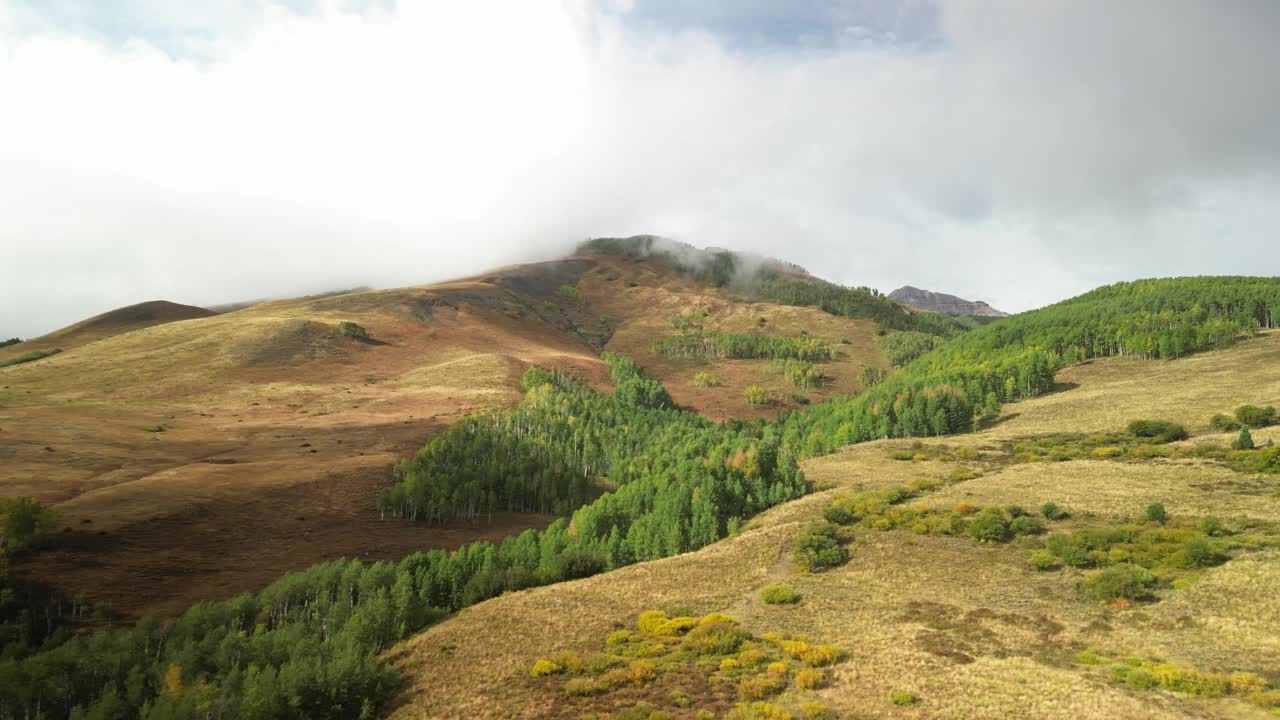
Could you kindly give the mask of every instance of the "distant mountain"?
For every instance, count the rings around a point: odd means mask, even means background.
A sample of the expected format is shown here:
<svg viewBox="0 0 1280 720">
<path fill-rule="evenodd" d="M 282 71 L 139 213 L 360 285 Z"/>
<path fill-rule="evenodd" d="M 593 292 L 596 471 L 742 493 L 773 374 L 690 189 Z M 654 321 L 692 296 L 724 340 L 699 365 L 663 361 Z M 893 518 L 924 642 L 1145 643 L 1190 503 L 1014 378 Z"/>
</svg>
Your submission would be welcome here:
<svg viewBox="0 0 1280 720">
<path fill-rule="evenodd" d="M 925 290 L 909 286 L 905 286 L 894 291 L 887 296 L 891 299 L 915 309 L 955 316 L 1004 317 L 1009 314 L 993 308 L 985 302 L 966 300 L 952 295 Z"/>
</svg>

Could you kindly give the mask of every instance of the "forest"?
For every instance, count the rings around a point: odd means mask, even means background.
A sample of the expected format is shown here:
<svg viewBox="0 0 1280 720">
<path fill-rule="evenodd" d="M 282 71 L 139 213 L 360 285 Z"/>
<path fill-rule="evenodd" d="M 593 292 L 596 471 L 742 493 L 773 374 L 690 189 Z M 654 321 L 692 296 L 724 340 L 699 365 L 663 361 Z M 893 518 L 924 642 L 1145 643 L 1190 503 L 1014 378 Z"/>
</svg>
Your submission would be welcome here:
<svg viewBox="0 0 1280 720">
<path fill-rule="evenodd" d="M 1144 280 L 1114 284 L 1051 306 L 1003 319 L 965 333 L 924 354 L 861 395 L 840 398 L 793 413 L 784 419 L 786 448 L 802 457 L 828 452 L 847 444 L 885 437 L 940 435 L 971 430 L 976 420 L 996 414 L 1002 403 L 1038 395 L 1052 389 L 1057 369 L 1092 358 L 1116 355 L 1152 359 L 1172 359 L 1194 352 L 1225 346 L 1262 328 L 1275 327 L 1280 313 L 1280 278 L 1204 277 Z"/>
</svg>

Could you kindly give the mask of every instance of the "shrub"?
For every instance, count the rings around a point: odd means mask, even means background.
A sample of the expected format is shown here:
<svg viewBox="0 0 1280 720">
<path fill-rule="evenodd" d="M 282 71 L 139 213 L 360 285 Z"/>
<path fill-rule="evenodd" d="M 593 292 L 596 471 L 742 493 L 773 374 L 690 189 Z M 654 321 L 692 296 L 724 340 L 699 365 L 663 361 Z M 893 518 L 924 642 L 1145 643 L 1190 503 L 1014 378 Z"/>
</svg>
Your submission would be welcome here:
<svg viewBox="0 0 1280 720">
<path fill-rule="evenodd" d="M 799 688 L 807 690 L 812 690 L 820 688 L 824 686 L 826 681 L 826 675 L 823 671 L 813 668 L 806 667 L 798 671 L 795 676 L 795 683 Z"/>
<path fill-rule="evenodd" d="M 621 629 L 613 632 L 609 635 L 606 642 L 609 647 L 614 647 L 628 644 L 631 641 L 633 634 L 630 630 Z"/>
<path fill-rule="evenodd" d="M 841 543 L 837 526 L 827 523 L 815 523 L 808 528 L 798 543 L 795 553 L 795 560 L 804 572 L 816 572 L 845 563 L 848 559 L 848 553 Z"/>
<path fill-rule="evenodd" d="M 1049 571 L 1059 568 L 1061 564 L 1057 556 L 1047 550 L 1040 550 L 1031 554 L 1029 561 L 1034 568 L 1039 571 Z"/>
<path fill-rule="evenodd" d="M 1081 663 L 1087 665 L 1098 665 L 1104 663 L 1106 659 L 1091 650 L 1086 650 L 1077 654 L 1076 659 Z"/>
<path fill-rule="evenodd" d="M 698 371 L 693 376 L 691 383 L 692 385 L 705 388 L 718 386 L 720 383 L 717 373 L 706 371 Z"/>
<path fill-rule="evenodd" d="M 670 619 L 666 613 L 660 610 L 650 610 L 641 613 L 638 617 L 637 622 L 638 628 L 643 632 L 652 634 L 656 632 L 664 623 Z"/>
<path fill-rule="evenodd" d="M 979 542 L 1004 542 L 1009 538 L 1010 528 L 1009 522 L 1000 511 L 992 509 L 986 509 L 977 514 L 970 523 L 967 531 L 969 535 Z"/>
<path fill-rule="evenodd" d="M 686 693 L 677 689 L 671 691 L 668 696 L 669 702 L 673 705 L 680 708 L 688 708 L 692 703 L 692 698 Z"/>
<path fill-rule="evenodd" d="M 1238 437 L 1233 441 L 1231 446 L 1233 450 L 1251 450 L 1255 449 L 1255 444 L 1248 427 L 1241 427 Z"/>
<path fill-rule="evenodd" d="M 1130 423 L 1127 429 L 1129 433 L 1137 437 L 1151 439 L 1159 443 L 1166 443 L 1186 439 L 1187 433 L 1182 425 L 1162 420 L 1135 420 Z"/>
<path fill-rule="evenodd" d="M 536 677 L 541 677 L 561 673 L 563 668 L 552 661 L 547 659 L 539 659 L 533 666 L 531 670 L 531 676 Z"/>
<path fill-rule="evenodd" d="M 836 720 L 838 716 L 831 710 L 822 704 L 809 701 L 807 701 L 801 704 L 801 709 L 803 713 L 805 720 Z"/>
<path fill-rule="evenodd" d="M 652 633 L 660 636 L 673 637 L 683 635 L 698 626 L 699 622 L 696 618 L 688 617 L 676 617 L 661 623 Z"/>
<path fill-rule="evenodd" d="M 1211 567 L 1222 563 L 1227 559 L 1225 554 L 1220 551 L 1206 537 L 1196 537 L 1188 540 L 1184 543 L 1182 554 L 1185 566 L 1191 568 L 1198 568 Z"/>
<path fill-rule="evenodd" d="M 855 519 L 851 512 L 838 504 L 833 504 L 824 511 L 824 519 L 832 523 L 843 525 L 847 525 L 853 523 Z"/>
<path fill-rule="evenodd" d="M 777 585 L 771 585 L 764 588 L 762 592 L 762 598 L 765 603 L 773 605 L 782 604 L 794 604 L 799 602 L 800 596 L 795 590 L 787 586 Z"/>
<path fill-rule="evenodd" d="M 738 704 L 734 709 L 724 716 L 726 720 L 793 720 L 792 715 L 781 707 L 765 702 L 754 702 L 750 704 Z"/>
<path fill-rule="evenodd" d="M 341 321 L 337 328 L 338 334 L 347 337 L 358 340 L 365 340 L 369 338 L 366 328 L 352 321 Z"/>
<path fill-rule="evenodd" d="M 1045 526 L 1041 521 L 1033 517 L 1027 516 L 1023 516 L 1014 518 L 1009 525 L 1009 529 L 1016 535 L 1020 536 L 1035 535 L 1041 534 L 1045 532 Z"/>
<path fill-rule="evenodd" d="M 701 623 L 687 634 L 681 646 L 687 651 L 696 655 L 725 655 L 736 653 L 749 635 L 735 626 L 731 621 L 715 621 Z"/>
<path fill-rule="evenodd" d="M 1200 519 L 1197 526 L 1199 530 L 1207 536 L 1215 537 L 1229 534 L 1219 518 L 1212 516 L 1207 516 Z"/>
<path fill-rule="evenodd" d="M 760 700 L 783 691 L 787 683 L 785 676 L 763 675 L 741 681 L 737 687 L 739 696 L 743 701 Z"/>
<path fill-rule="evenodd" d="M 1089 573 L 1082 583 L 1082 587 L 1088 594 L 1101 601 L 1106 602 L 1117 600 L 1138 600 L 1149 597 L 1156 584 L 1156 577 L 1143 567 L 1129 563 L 1124 563 Z"/>
<path fill-rule="evenodd" d="M 1155 683 L 1166 689 L 1189 695 L 1208 697 L 1218 697 L 1224 695 L 1227 689 L 1227 680 L 1219 676 L 1180 666 L 1165 664 L 1153 666 L 1151 672 Z"/>
<path fill-rule="evenodd" d="M 1232 417 L 1222 414 L 1215 414 L 1210 421 L 1210 427 L 1214 430 L 1220 432 L 1233 432 L 1241 429 L 1241 423 Z"/>
<path fill-rule="evenodd" d="M 1134 668 L 1124 675 L 1124 682 L 1131 688 L 1138 690 L 1145 690 L 1154 686 L 1155 680 L 1150 672 L 1142 668 Z"/>
<path fill-rule="evenodd" d="M 1147 507 L 1145 515 L 1147 521 L 1157 523 L 1163 525 L 1168 522 L 1168 515 L 1162 503 L 1152 503 Z"/>
<path fill-rule="evenodd" d="M 1235 418 L 1243 425 L 1255 428 L 1266 427 L 1276 423 L 1277 411 L 1274 406 L 1262 407 L 1251 405 L 1242 405 L 1235 410 Z"/>
<path fill-rule="evenodd" d="M 895 691 L 890 694 L 890 700 L 894 705 L 903 706 L 910 706 L 918 703 L 918 697 L 913 693 L 902 691 Z"/>
<path fill-rule="evenodd" d="M 579 697 L 591 696 L 605 692 L 607 688 L 604 684 L 596 680 L 588 678 L 572 678 L 565 683 L 564 691 L 567 695 Z"/>
<path fill-rule="evenodd" d="M 1040 509 L 1042 516 L 1049 520 L 1057 520 L 1067 518 L 1067 513 L 1054 502 L 1050 501 L 1043 504 Z"/>
<path fill-rule="evenodd" d="M 831 645 L 818 645 L 813 646 L 799 654 L 799 660 L 809 667 L 824 667 L 840 662 L 846 655 L 841 648 Z"/>
<path fill-rule="evenodd" d="M 582 672 L 594 676 L 603 674 L 623 662 L 620 658 L 603 652 L 595 652 L 589 654 L 582 659 Z"/>
<path fill-rule="evenodd" d="M 745 387 L 743 394 L 744 398 L 748 404 L 754 407 L 761 407 L 773 404 L 772 395 L 768 389 L 756 384 Z"/>
</svg>

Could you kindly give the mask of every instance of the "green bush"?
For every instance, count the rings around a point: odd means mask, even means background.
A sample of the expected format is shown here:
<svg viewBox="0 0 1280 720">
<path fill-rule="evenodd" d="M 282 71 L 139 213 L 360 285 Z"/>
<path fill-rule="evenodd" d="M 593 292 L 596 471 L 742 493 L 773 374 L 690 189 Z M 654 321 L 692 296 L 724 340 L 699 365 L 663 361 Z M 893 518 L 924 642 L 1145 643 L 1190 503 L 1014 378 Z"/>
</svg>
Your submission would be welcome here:
<svg viewBox="0 0 1280 720">
<path fill-rule="evenodd" d="M 338 324 L 337 332 L 343 336 L 358 340 L 365 340 L 369 338 L 366 328 L 352 321 L 343 321 Z"/>
<path fill-rule="evenodd" d="M 845 525 L 852 524 L 855 519 L 852 513 L 841 505 L 833 504 L 824 511 L 824 519 L 829 522 L 841 525 Z"/>
<path fill-rule="evenodd" d="M 1227 557 L 1225 553 L 1221 552 L 1207 537 L 1196 537 L 1187 540 L 1182 549 L 1182 555 L 1186 568 L 1200 568 L 1216 566 L 1226 561 Z"/>
<path fill-rule="evenodd" d="M 890 700 L 894 705 L 903 706 L 910 706 L 915 705 L 918 701 L 918 697 L 913 693 L 901 691 L 897 691 L 890 694 Z"/>
<path fill-rule="evenodd" d="M 1200 519 L 1197 526 L 1199 530 L 1207 536 L 1215 537 L 1228 534 L 1228 532 L 1219 518 L 1212 516 L 1207 516 Z"/>
<path fill-rule="evenodd" d="M 1129 600 L 1139 600 L 1150 596 L 1156 585 L 1156 578 L 1150 571 L 1137 565 L 1125 563 L 1089 573 L 1082 582 L 1082 589 L 1094 598 L 1104 602 L 1122 599 Z"/>
<path fill-rule="evenodd" d="M 1155 680 L 1150 672 L 1142 668 L 1132 668 L 1124 675 L 1124 681 L 1130 688 L 1138 690 L 1144 690 L 1149 689 L 1154 686 Z"/>
<path fill-rule="evenodd" d="M 1039 571 L 1049 571 L 1059 568 L 1061 565 L 1059 558 L 1047 550 L 1040 550 L 1035 552 L 1030 556 L 1029 561 L 1034 568 Z"/>
<path fill-rule="evenodd" d="M 809 527 L 801 538 L 795 551 L 795 560 L 804 572 L 818 572 L 825 569 L 841 565 L 848 560 L 848 553 L 842 543 L 837 526 L 829 523 L 815 523 Z"/>
<path fill-rule="evenodd" d="M 1245 427 L 1241 427 L 1238 437 L 1232 444 L 1232 450 L 1251 450 L 1255 449 L 1255 444 L 1249 429 L 1246 425 Z"/>
<path fill-rule="evenodd" d="M 1009 524 L 1009 528 L 1014 534 L 1019 536 L 1036 535 L 1044 533 L 1045 529 L 1044 523 L 1035 518 L 1028 516 L 1021 516 L 1013 519 Z"/>
<path fill-rule="evenodd" d="M 1255 428 L 1267 427 L 1276 423 L 1277 415 L 1277 409 L 1271 406 L 1263 407 L 1251 405 L 1242 405 L 1235 410 L 1235 418 L 1243 425 Z"/>
<path fill-rule="evenodd" d="M 1168 522 L 1168 515 L 1162 503 L 1152 503 L 1147 507 L 1145 515 L 1147 521 L 1157 523 L 1163 525 Z"/>
<path fill-rule="evenodd" d="M 972 519 L 967 530 L 968 534 L 977 541 L 995 543 L 1007 541 L 1010 536 L 1010 523 L 1002 512 L 992 509 L 982 511 Z"/>
<path fill-rule="evenodd" d="M 762 591 L 762 598 L 765 603 L 773 605 L 780 604 L 795 604 L 799 602 L 801 597 L 795 590 L 787 586 L 779 585 L 772 585 L 765 587 Z"/>
<path fill-rule="evenodd" d="M 1067 517 L 1067 512 L 1051 501 L 1050 501 L 1043 504 L 1040 509 L 1042 516 L 1049 520 L 1059 520 Z"/>
<path fill-rule="evenodd" d="M 1210 428 L 1218 432 L 1233 432 L 1238 430 L 1242 427 L 1240 422 L 1232 417 L 1222 414 L 1215 414 L 1210 421 Z"/>
<path fill-rule="evenodd" d="M 1167 421 L 1146 419 L 1147 420 L 1135 420 L 1129 423 L 1127 431 L 1137 437 L 1151 439 L 1158 443 L 1166 443 L 1186 439 L 1187 435 L 1185 428 L 1181 425 Z"/>
</svg>

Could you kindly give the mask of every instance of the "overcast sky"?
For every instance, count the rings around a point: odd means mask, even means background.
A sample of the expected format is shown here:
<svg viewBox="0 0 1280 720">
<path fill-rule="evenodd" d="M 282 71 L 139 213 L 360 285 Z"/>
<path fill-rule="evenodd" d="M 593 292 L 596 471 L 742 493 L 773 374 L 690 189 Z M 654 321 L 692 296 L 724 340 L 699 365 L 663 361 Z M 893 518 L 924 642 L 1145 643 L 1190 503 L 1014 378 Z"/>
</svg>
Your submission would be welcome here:
<svg viewBox="0 0 1280 720">
<path fill-rule="evenodd" d="M 1187 274 L 1280 274 L 1280 2 L 1272 0 L 937 0 L 760 0 L 506 1 L 0 0 L 0 336 L 33 336 L 116 306 L 152 299 L 208 304 L 366 284 L 387 287 L 428 282 L 560 253 L 587 236 L 649 233 L 782 257 L 833 281 L 890 290 L 904 283 L 987 301 L 1010 312 L 1043 305 L 1118 279 Z"/>
</svg>

